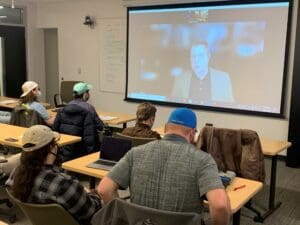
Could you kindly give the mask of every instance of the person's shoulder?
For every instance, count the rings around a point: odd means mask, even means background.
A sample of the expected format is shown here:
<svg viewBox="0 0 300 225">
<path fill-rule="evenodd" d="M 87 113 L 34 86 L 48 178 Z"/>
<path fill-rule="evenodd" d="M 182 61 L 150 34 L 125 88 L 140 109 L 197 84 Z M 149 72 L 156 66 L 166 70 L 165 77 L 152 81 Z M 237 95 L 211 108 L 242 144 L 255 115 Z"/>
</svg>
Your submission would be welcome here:
<svg viewBox="0 0 300 225">
<path fill-rule="evenodd" d="M 56 177 L 56 179 L 65 180 L 77 180 L 75 179 L 71 176 L 63 172 L 63 171 L 60 167 L 48 165 L 47 165 L 43 167 L 42 172 L 49 175 L 53 177 Z"/>
<path fill-rule="evenodd" d="M 210 73 L 212 78 L 220 78 L 218 79 L 223 78 L 229 78 L 229 74 L 224 71 L 220 70 L 210 67 Z"/>
<path fill-rule="evenodd" d="M 27 104 L 31 107 L 44 107 L 41 103 L 37 101 L 33 101 L 33 102 Z"/>
<path fill-rule="evenodd" d="M 131 131 L 135 128 L 133 127 L 126 127 L 128 128 L 124 128 L 121 133 L 125 135 L 127 135 L 131 136 Z"/>
<path fill-rule="evenodd" d="M 194 159 L 196 161 L 206 161 L 210 160 L 211 156 L 211 155 L 198 148 L 194 145 L 192 144 L 188 144 L 187 148 L 186 148 L 190 157 Z"/>
<path fill-rule="evenodd" d="M 226 85 L 230 85 L 231 81 L 230 76 L 226 72 L 219 70 L 213 69 L 215 68 L 210 68 L 210 72 L 211 80 L 214 85 L 222 84 L 223 86 Z"/>
</svg>

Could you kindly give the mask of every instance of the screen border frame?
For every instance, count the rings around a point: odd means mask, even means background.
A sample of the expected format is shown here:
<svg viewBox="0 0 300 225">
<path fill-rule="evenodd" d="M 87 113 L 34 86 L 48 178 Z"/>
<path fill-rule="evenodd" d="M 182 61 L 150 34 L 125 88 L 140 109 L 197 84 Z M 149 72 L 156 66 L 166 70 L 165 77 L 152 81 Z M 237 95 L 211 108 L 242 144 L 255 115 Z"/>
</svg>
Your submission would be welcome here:
<svg viewBox="0 0 300 225">
<path fill-rule="evenodd" d="M 141 102 L 150 102 L 157 105 L 167 106 L 174 107 L 187 107 L 193 109 L 205 110 L 207 111 L 228 113 L 249 115 L 269 117 L 280 118 L 285 118 L 285 106 L 287 82 L 289 58 L 289 53 L 291 37 L 291 26 L 293 7 L 294 7 L 293 0 L 231 0 L 227 1 L 215 1 L 197 2 L 189 3 L 167 4 L 156 5 L 134 6 L 127 7 L 127 15 L 126 38 L 126 79 L 125 94 L 124 101 L 140 103 Z M 131 10 L 160 9 L 178 8 L 197 7 L 217 6 L 236 5 L 240 5 L 256 3 L 258 4 L 263 3 L 277 3 L 280 2 L 285 2 L 289 3 L 288 12 L 287 25 L 287 29 L 285 41 L 285 52 L 283 69 L 282 84 L 281 93 L 280 108 L 280 112 L 276 113 L 250 110 L 219 107 L 212 106 L 198 105 L 183 103 L 150 100 L 148 99 L 140 99 L 128 97 L 128 74 L 129 42 L 129 13 Z"/>
</svg>

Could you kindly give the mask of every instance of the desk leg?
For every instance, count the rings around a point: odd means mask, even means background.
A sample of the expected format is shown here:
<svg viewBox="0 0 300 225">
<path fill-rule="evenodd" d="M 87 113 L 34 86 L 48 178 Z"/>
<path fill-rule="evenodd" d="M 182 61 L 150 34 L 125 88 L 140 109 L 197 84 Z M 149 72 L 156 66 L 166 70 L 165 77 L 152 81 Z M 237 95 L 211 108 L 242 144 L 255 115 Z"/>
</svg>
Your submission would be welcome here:
<svg viewBox="0 0 300 225">
<path fill-rule="evenodd" d="M 266 218 L 273 213 L 276 209 L 280 207 L 281 203 L 282 202 L 277 202 L 279 203 L 275 204 L 275 199 L 276 183 L 276 179 L 277 171 L 276 173 L 277 167 L 277 155 L 273 156 L 272 157 L 271 174 L 270 182 L 269 199 L 269 207 L 268 211 L 263 214 L 262 217 L 264 219 Z"/>
<path fill-rule="evenodd" d="M 89 184 L 89 188 L 91 189 L 95 189 L 96 179 L 95 177 L 90 177 Z"/>
<path fill-rule="evenodd" d="M 240 210 L 237 211 L 237 212 L 233 214 L 233 220 L 232 225 L 240 225 Z"/>
</svg>

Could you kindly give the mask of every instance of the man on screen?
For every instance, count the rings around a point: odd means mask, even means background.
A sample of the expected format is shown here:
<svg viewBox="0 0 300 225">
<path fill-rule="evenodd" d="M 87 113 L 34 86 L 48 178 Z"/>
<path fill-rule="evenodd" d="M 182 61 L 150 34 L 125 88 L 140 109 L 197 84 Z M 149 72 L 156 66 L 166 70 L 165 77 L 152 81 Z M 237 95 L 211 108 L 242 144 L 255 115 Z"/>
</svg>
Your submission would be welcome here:
<svg viewBox="0 0 300 225">
<path fill-rule="evenodd" d="M 234 101 L 232 93 L 231 81 L 229 76 L 226 72 L 215 69 L 209 66 L 209 63 L 211 55 L 208 46 L 206 42 L 198 42 L 191 47 L 190 54 L 191 71 L 185 72 L 175 77 L 175 81 L 173 86 L 172 95 L 174 97 L 181 98 L 185 98 L 189 99 L 190 103 L 200 103 L 208 105 L 213 101 L 222 102 L 232 102 Z"/>
</svg>

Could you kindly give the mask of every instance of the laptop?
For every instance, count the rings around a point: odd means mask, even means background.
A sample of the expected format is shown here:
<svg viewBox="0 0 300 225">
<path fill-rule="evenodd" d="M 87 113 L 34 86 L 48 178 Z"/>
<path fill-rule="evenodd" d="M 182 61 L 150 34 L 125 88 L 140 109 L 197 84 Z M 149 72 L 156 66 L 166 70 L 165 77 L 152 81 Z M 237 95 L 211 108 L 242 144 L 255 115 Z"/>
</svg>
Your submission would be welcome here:
<svg viewBox="0 0 300 225">
<path fill-rule="evenodd" d="M 104 136 L 102 141 L 100 153 L 100 158 L 92 163 L 88 164 L 87 167 L 91 168 L 107 170 L 111 170 L 114 165 L 130 150 L 132 145 L 131 141 L 110 136 Z"/>
</svg>

